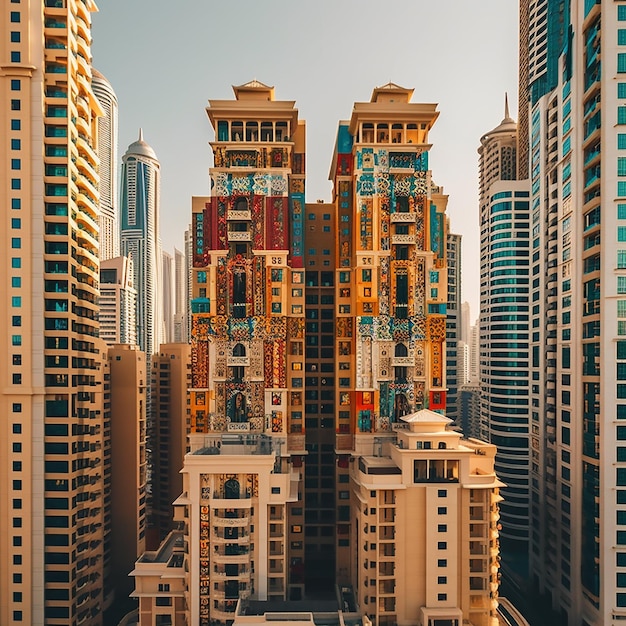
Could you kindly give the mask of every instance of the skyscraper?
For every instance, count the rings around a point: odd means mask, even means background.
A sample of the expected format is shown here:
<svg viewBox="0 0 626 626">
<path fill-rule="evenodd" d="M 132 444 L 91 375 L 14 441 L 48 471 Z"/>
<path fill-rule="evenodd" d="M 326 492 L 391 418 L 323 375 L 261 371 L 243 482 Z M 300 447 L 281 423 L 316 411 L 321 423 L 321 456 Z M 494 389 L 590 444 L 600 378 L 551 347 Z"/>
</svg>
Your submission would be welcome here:
<svg viewBox="0 0 626 626">
<path fill-rule="evenodd" d="M 502 492 L 504 499 L 501 505 L 502 525 L 501 539 L 504 565 L 514 567 L 525 579 L 528 547 L 529 499 L 529 387 L 530 383 L 529 360 L 529 266 L 530 246 L 529 193 L 527 181 L 516 181 L 517 161 L 517 126 L 509 115 L 508 102 L 505 98 L 505 115 L 501 123 L 482 137 L 479 149 L 481 253 L 480 368 L 482 438 L 496 445 L 496 472 L 506 485 Z"/>
<path fill-rule="evenodd" d="M 174 298 L 175 288 L 174 259 L 172 255 L 165 251 L 161 251 L 161 257 L 162 267 L 160 293 L 161 291 L 161 302 L 160 309 L 162 312 L 162 343 L 172 343 L 174 334 L 174 320 L 175 302 Z"/>
<path fill-rule="evenodd" d="M 98 71 L 92 69 L 92 87 L 102 109 L 102 114 L 98 119 L 99 196 L 99 255 L 101 261 L 107 260 L 119 256 L 120 244 L 119 220 L 118 205 L 119 201 L 118 190 L 118 104 L 116 94 L 107 79 Z"/>
<path fill-rule="evenodd" d="M 302 557 L 302 485 L 304 377 L 304 297 L 303 240 L 305 125 L 292 101 L 276 101 L 273 88 L 256 81 L 234 87 L 235 100 L 211 100 L 206 111 L 215 130 L 214 166 L 210 171 L 214 196 L 193 199 L 192 386 L 190 392 L 191 453 L 185 458 L 184 487 L 194 522 L 189 531 L 191 596 L 190 601 L 191 622 L 200 624 L 231 619 L 237 596 L 245 597 L 254 591 L 261 598 L 285 599 L 301 593 L 302 584 L 294 581 L 293 559 Z M 230 542 L 240 558 L 233 564 Z M 234 516 L 233 528 L 227 520 Z M 256 500 L 251 510 L 250 497 Z"/>
<path fill-rule="evenodd" d="M 446 244 L 446 259 L 448 275 L 447 280 L 448 293 L 446 323 L 446 379 L 447 383 L 446 416 L 453 420 L 458 426 L 458 393 L 459 387 L 463 382 L 462 377 L 464 372 L 460 347 L 460 335 L 463 321 L 462 317 L 461 296 L 461 235 L 448 232 Z"/>
<path fill-rule="evenodd" d="M 143 139 L 143 134 L 140 129 L 138 140 L 130 145 L 122 158 L 121 207 L 121 254 L 132 259 L 134 274 L 134 285 L 138 295 L 137 308 L 138 344 L 147 355 L 148 363 L 152 354 L 157 351 L 162 340 L 163 330 L 163 319 L 160 294 L 162 269 L 161 249 L 159 233 L 160 187 L 160 165 L 153 150 Z"/>
<path fill-rule="evenodd" d="M 340 122 L 331 167 L 337 229 L 335 260 L 336 269 L 335 312 L 336 421 L 337 485 L 347 484 L 338 490 L 338 507 L 350 492 L 350 458 L 381 456 L 385 442 L 394 441 L 401 417 L 424 408 L 444 412 L 446 404 L 445 347 L 447 292 L 446 242 L 447 228 L 445 212 L 447 196 L 433 183 L 428 163 L 428 135 L 438 116 L 435 104 L 411 103 L 412 90 L 391 83 L 374 89 L 369 102 L 355 102 L 350 120 Z M 365 584 L 356 564 L 370 559 L 361 541 L 351 544 L 361 533 L 350 513 L 342 519 L 342 508 L 338 509 L 336 560 L 339 584 Z M 386 602 L 378 618 L 391 621 L 398 616 L 393 602 Z M 376 595 L 388 593 L 374 586 L 368 597 L 374 597 L 373 613 L 379 605 Z"/>
<path fill-rule="evenodd" d="M 626 460 L 623 443 L 626 431 L 620 420 L 626 419 L 626 384 L 626 298 L 626 142 L 626 3 L 625 2 L 545 2 L 546 10 L 532 22 L 529 38 L 530 56 L 545 39 L 547 68 L 551 64 L 557 71 L 531 74 L 528 81 L 530 160 L 532 223 L 531 296 L 532 420 L 532 503 L 531 572 L 534 583 L 566 624 L 613 624 L 626 618 Z"/>
<path fill-rule="evenodd" d="M 76 0 L 70 3 L 31 0 L 3 5 L 2 36 L 4 46 L 1 106 L 5 114 L 0 139 L 0 165 L 3 170 L 0 241 L 0 285 L 6 301 L 0 312 L 0 348 L 4 356 L 0 368 L 3 392 L 0 403 L 3 425 L 0 440 L 1 487 L 0 498 L 0 624 L 35 624 L 102 623 L 103 595 L 103 406 L 104 344 L 98 338 L 97 309 L 99 273 L 98 242 L 98 193 L 97 118 L 103 113 L 91 87 L 91 13 L 97 9 L 92 0 Z"/>
<path fill-rule="evenodd" d="M 159 614 L 175 623 L 223 623 L 232 620 L 238 600 L 298 600 L 333 590 L 334 583 L 353 588 L 361 610 L 378 624 L 470 621 L 487 626 L 496 620 L 498 556 L 498 481 L 493 470 L 494 445 L 462 440 L 446 419 L 445 318 L 448 299 L 446 196 L 432 181 L 428 163 L 428 134 L 438 115 L 435 104 L 411 104 L 412 91 L 390 83 L 374 90 L 371 102 L 355 104 L 350 122 L 341 122 L 330 172 L 335 186 L 333 203 L 304 204 L 305 131 L 293 101 L 276 101 L 273 88 L 254 81 L 234 88 L 235 100 L 211 100 L 207 112 L 215 130 L 212 196 L 192 198 L 193 276 L 189 452 L 183 460 L 183 493 L 174 503 L 177 527 L 156 550 L 138 559 L 134 573 L 142 622 Z"/>
<path fill-rule="evenodd" d="M 188 343 L 188 304 L 189 300 L 188 289 L 188 285 L 190 272 L 187 263 L 187 257 L 185 253 L 175 248 L 174 255 L 174 331 L 173 341 L 176 343 Z"/>
</svg>

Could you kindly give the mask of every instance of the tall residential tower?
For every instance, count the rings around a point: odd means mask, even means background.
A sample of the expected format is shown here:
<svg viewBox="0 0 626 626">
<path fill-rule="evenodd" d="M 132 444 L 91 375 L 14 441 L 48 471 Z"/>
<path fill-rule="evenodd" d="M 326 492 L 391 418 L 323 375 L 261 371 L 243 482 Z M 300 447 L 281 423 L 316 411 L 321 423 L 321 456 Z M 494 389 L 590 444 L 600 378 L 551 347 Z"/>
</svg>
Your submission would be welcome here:
<svg viewBox="0 0 626 626">
<path fill-rule="evenodd" d="M 99 273 L 98 226 L 99 217 L 97 119 L 103 112 L 91 86 L 91 13 L 97 10 L 94 1 L 48 2 L 25 0 L 18 3 L 3 3 L 1 24 L 3 46 L 0 83 L 1 109 L 4 113 L 0 138 L 0 192 L 4 198 L 0 205 L 0 289 L 5 301 L 0 311 L 1 394 L 0 485 L 0 624 L 102 624 L 103 598 L 103 379 L 105 372 L 104 344 L 98 338 L 97 312 Z"/>
</svg>

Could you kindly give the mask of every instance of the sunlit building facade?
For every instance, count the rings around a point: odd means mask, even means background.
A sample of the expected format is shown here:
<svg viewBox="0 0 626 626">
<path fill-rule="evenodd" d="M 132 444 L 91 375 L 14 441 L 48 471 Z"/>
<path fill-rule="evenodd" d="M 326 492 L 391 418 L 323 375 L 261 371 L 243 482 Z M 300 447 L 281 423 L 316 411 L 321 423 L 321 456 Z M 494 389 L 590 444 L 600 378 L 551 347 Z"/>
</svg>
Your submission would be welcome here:
<svg viewBox="0 0 626 626">
<path fill-rule="evenodd" d="M 626 177 L 626 81 L 624 77 L 626 57 L 626 2 L 545 2 L 546 11 L 536 23 L 537 37 L 547 34 L 546 72 L 531 75 L 526 87 L 529 104 L 529 125 L 533 255 L 530 270 L 538 279 L 531 289 L 532 427 L 531 573 L 535 584 L 564 624 L 617 624 L 626 618 L 626 515 L 625 466 L 622 442 L 626 436 L 620 421 L 626 417 L 624 374 L 626 319 Z M 530 51 L 536 47 L 531 30 Z"/>
<path fill-rule="evenodd" d="M 354 538 L 352 552 L 355 568 L 353 582 L 360 609 L 378 626 L 393 626 L 397 624 L 428 624 L 434 626 L 470 624 L 477 626 L 495 626 L 499 623 L 497 615 L 499 516 L 498 508 L 500 483 L 494 471 L 495 446 L 473 439 L 461 439 L 461 434 L 450 429 L 451 419 L 427 409 L 401 416 L 394 425 L 395 439 L 384 443 L 376 453 L 359 456 L 351 465 L 352 499 L 352 514 L 354 521 Z"/>
<path fill-rule="evenodd" d="M 525 579 L 528 549 L 530 426 L 529 422 L 530 370 L 529 340 L 530 242 L 529 181 L 517 181 L 517 125 L 509 115 L 508 101 L 505 101 L 505 114 L 501 123 L 482 137 L 479 149 L 481 289 L 480 300 L 480 374 L 481 396 L 481 437 L 497 446 L 496 470 L 506 486 L 502 491 L 504 500 L 500 508 L 503 520 L 502 545 L 505 566 L 513 562 L 522 563 L 519 574 Z"/>
<path fill-rule="evenodd" d="M 4 43 L 0 95 L 4 121 L 0 139 L 1 192 L 0 283 L 5 302 L 0 314 L 0 348 L 4 356 L 0 368 L 3 392 L 0 407 L 4 425 L 0 439 L 0 564 L 0 624 L 102 624 L 103 598 L 103 380 L 106 356 L 98 336 L 97 311 L 99 272 L 98 241 L 98 182 L 97 119 L 103 112 L 91 86 L 91 13 L 97 10 L 93 1 L 45 2 L 31 0 L 3 4 L 2 39 Z"/>
<path fill-rule="evenodd" d="M 102 109 L 102 114 L 98 119 L 98 157 L 100 162 L 99 171 L 99 228 L 100 260 L 102 261 L 117 257 L 120 253 L 120 240 L 118 174 L 118 104 L 117 97 L 109 81 L 97 70 L 92 69 L 92 87 Z"/>
</svg>

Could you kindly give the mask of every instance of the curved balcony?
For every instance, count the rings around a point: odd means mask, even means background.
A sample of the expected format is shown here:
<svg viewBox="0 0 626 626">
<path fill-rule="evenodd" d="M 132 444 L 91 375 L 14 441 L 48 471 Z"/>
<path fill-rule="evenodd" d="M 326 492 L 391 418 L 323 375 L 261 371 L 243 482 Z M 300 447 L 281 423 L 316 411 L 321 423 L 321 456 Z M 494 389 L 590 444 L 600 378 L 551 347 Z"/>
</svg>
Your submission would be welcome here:
<svg viewBox="0 0 626 626">
<path fill-rule="evenodd" d="M 247 545 L 250 543 L 250 536 L 246 534 L 246 535 L 240 537 L 234 538 L 228 538 L 212 533 L 211 539 L 212 543 L 221 545 L 226 544 Z"/>
<path fill-rule="evenodd" d="M 249 564 L 251 556 L 249 552 L 243 554 L 239 554 L 227 555 L 219 552 L 212 554 L 212 559 L 215 564 L 221 564 L 225 565 L 230 564 Z"/>
<path fill-rule="evenodd" d="M 235 606 L 231 612 L 224 611 L 213 608 L 211 608 L 210 613 L 212 620 L 227 621 L 232 622 L 235 616 L 236 601 Z"/>
<path fill-rule="evenodd" d="M 92 147 L 89 143 L 86 136 L 79 135 L 76 141 L 76 144 L 79 150 L 86 154 L 89 160 L 96 168 L 99 164 L 99 159 L 97 155 Z"/>
<path fill-rule="evenodd" d="M 232 580 L 236 579 L 242 581 L 249 581 L 251 576 L 251 571 L 248 569 L 240 569 L 237 574 L 234 575 L 225 573 L 224 571 L 215 571 L 210 574 L 212 579 L 228 580 Z"/>
<path fill-rule="evenodd" d="M 248 515 L 241 517 L 234 518 L 230 517 L 218 517 L 215 510 L 212 522 L 213 526 L 224 527 L 244 527 L 249 524 L 250 518 Z"/>
</svg>

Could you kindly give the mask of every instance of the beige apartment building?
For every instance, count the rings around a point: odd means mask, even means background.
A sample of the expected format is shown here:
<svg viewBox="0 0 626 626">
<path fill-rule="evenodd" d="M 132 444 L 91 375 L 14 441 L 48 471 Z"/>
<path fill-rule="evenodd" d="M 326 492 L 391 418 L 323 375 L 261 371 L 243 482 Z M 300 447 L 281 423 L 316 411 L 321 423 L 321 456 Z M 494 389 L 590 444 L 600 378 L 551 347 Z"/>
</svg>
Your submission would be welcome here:
<svg viewBox="0 0 626 626">
<path fill-rule="evenodd" d="M 110 515 L 105 515 L 105 532 L 110 528 L 110 570 L 112 574 L 112 585 L 118 602 L 127 597 L 134 587 L 128 575 L 133 568 L 136 558 L 144 552 L 146 545 L 146 491 L 147 471 L 146 448 L 146 400 L 147 378 L 145 354 L 135 345 L 115 345 L 108 348 L 110 384 L 110 436 L 111 446 Z"/>
<path fill-rule="evenodd" d="M 98 186 L 97 117 L 103 113 L 91 87 L 91 13 L 97 9 L 93 0 L 62 2 L 26 0 L 2 4 L 0 82 L 0 109 L 4 113 L 0 140 L 0 220 L 0 290 L 6 302 L 0 310 L 0 350 L 4 356 L 0 365 L 0 412 L 3 416 L 0 440 L 0 624 L 100 624 L 103 617 L 103 379 L 105 356 L 97 325 L 99 268 L 98 251 Z"/>
<path fill-rule="evenodd" d="M 453 421 L 426 408 L 413 414 L 402 416 L 394 428 L 396 439 L 381 445 L 374 455 L 363 455 L 351 461 L 352 511 L 354 532 L 351 556 L 353 563 L 352 583 L 361 609 L 375 625 L 384 626 L 417 624 L 432 626 L 458 626 L 469 623 L 475 626 L 497 625 L 498 553 L 499 488 L 504 485 L 497 479 L 494 469 L 495 446 L 473 439 L 463 439 L 460 433 L 447 428 Z"/>
<path fill-rule="evenodd" d="M 159 352 L 152 356 L 152 382 L 151 386 L 153 423 L 150 435 L 151 459 L 151 493 L 148 500 L 149 512 L 148 549 L 156 548 L 172 529 L 173 509 L 172 504 L 182 491 L 183 484 L 181 472 L 185 455 L 188 450 L 189 420 L 189 411 L 187 401 L 187 392 L 191 380 L 190 345 L 186 343 L 161 344 Z"/>
</svg>

